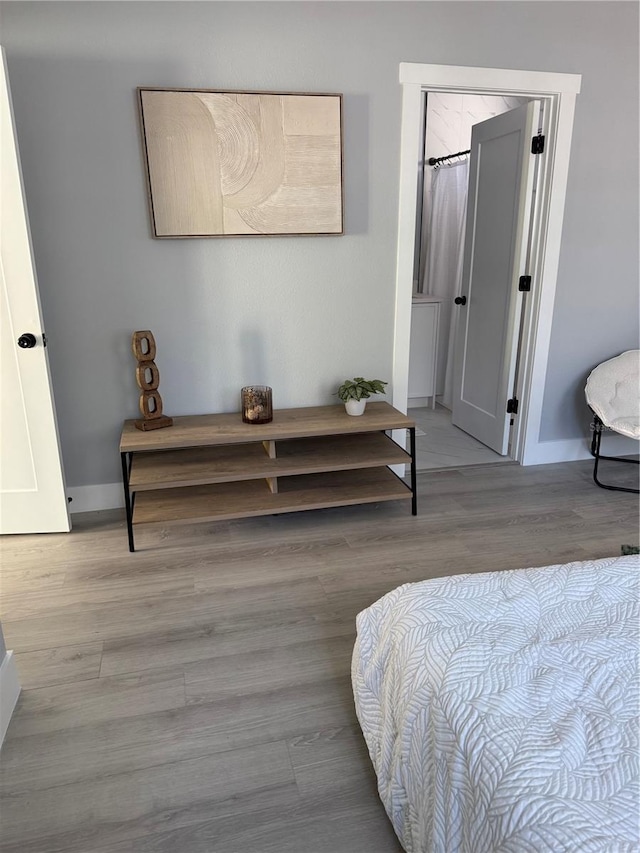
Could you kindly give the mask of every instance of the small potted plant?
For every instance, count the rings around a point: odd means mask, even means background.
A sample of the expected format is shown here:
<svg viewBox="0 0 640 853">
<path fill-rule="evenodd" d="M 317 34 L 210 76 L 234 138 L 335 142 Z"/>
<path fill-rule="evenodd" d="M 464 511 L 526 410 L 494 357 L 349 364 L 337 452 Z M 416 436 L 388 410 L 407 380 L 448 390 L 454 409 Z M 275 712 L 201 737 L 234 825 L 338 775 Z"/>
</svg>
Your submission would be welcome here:
<svg viewBox="0 0 640 853">
<path fill-rule="evenodd" d="M 377 379 L 371 380 L 366 380 L 361 377 L 357 377 L 351 380 L 347 380 L 341 385 L 336 393 L 339 398 L 344 402 L 347 414 L 355 416 L 363 414 L 366 404 L 366 399 L 375 394 L 381 393 L 385 393 L 384 386 L 389 383 Z"/>
</svg>

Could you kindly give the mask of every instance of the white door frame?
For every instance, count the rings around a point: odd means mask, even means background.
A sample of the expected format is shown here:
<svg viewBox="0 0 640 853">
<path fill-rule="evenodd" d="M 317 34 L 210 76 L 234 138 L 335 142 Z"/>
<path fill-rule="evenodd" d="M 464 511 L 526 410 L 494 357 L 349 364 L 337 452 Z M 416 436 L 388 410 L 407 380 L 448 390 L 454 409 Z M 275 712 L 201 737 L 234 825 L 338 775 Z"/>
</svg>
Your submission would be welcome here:
<svg viewBox="0 0 640 853">
<path fill-rule="evenodd" d="M 400 82 L 402 86 L 402 115 L 393 376 L 393 406 L 401 411 L 407 412 L 411 309 L 417 205 L 416 170 L 420 157 L 420 129 L 422 96 L 425 91 L 476 94 L 506 95 L 541 99 L 544 106 L 545 149 L 536 202 L 531 260 L 532 290 L 527 299 L 518 387 L 520 406 L 511 447 L 514 459 L 524 465 L 538 462 L 539 434 L 559 260 L 575 103 L 581 84 L 581 75 L 472 67 L 400 63 Z M 393 435 L 399 443 L 405 440 L 401 430 Z"/>
</svg>

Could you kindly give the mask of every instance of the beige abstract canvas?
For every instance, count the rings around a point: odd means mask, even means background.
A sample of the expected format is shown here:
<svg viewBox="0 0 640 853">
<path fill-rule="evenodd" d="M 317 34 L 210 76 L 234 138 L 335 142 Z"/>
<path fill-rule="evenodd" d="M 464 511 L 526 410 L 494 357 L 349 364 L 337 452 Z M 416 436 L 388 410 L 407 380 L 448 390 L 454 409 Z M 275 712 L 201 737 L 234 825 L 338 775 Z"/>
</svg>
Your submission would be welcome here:
<svg viewBox="0 0 640 853">
<path fill-rule="evenodd" d="M 343 234 L 341 95 L 278 94 L 146 89 L 138 89 L 148 177 L 152 223 L 155 237 L 197 237 L 230 235 Z"/>
</svg>

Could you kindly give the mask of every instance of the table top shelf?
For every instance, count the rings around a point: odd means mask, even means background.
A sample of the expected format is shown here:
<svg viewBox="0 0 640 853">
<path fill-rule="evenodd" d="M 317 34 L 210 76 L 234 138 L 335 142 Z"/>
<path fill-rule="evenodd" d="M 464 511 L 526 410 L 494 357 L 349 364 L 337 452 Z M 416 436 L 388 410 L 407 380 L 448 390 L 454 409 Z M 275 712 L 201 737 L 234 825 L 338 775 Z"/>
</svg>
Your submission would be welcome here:
<svg viewBox="0 0 640 853">
<path fill-rule="evenodd" d="M 216 414 L 179 416 L 173 418 L 173 426 L 147 432 L 136 429 L 133 419 L 125 421 L 120 442 L 120 453 L 171 450 L 182 448 L 244 444 L 252 442 L 359 433 L 412 428 L 416 423 L 384 401 L 368 402 L 364 414 L 360 416 L 347 415 L 343 405 L 274 410 L 272 422 L 265 424 L 245 424 L 239 412 Z"/>
</svg>

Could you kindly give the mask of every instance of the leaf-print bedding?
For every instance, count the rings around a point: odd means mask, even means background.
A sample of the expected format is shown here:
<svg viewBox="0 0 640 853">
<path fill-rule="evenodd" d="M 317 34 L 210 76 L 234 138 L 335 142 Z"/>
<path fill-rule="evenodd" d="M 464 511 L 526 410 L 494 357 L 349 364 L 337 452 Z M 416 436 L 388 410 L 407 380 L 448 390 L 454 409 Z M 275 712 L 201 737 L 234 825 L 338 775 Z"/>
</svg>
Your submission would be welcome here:
<svg viewBox="0 0 640 853">
<path fill-rule="evenodd" d="M 640 557 L 631 556 L 545 567 L 455 576 L 400 586 L 358 615 L 352 673 L 356 710 L 377 775 L 379 793 L 398 836 L 408 853 L 559 853 L 629 853 L 639 851 L 638 718 L 640 689 L 638 667 Z"/>
</svg>

